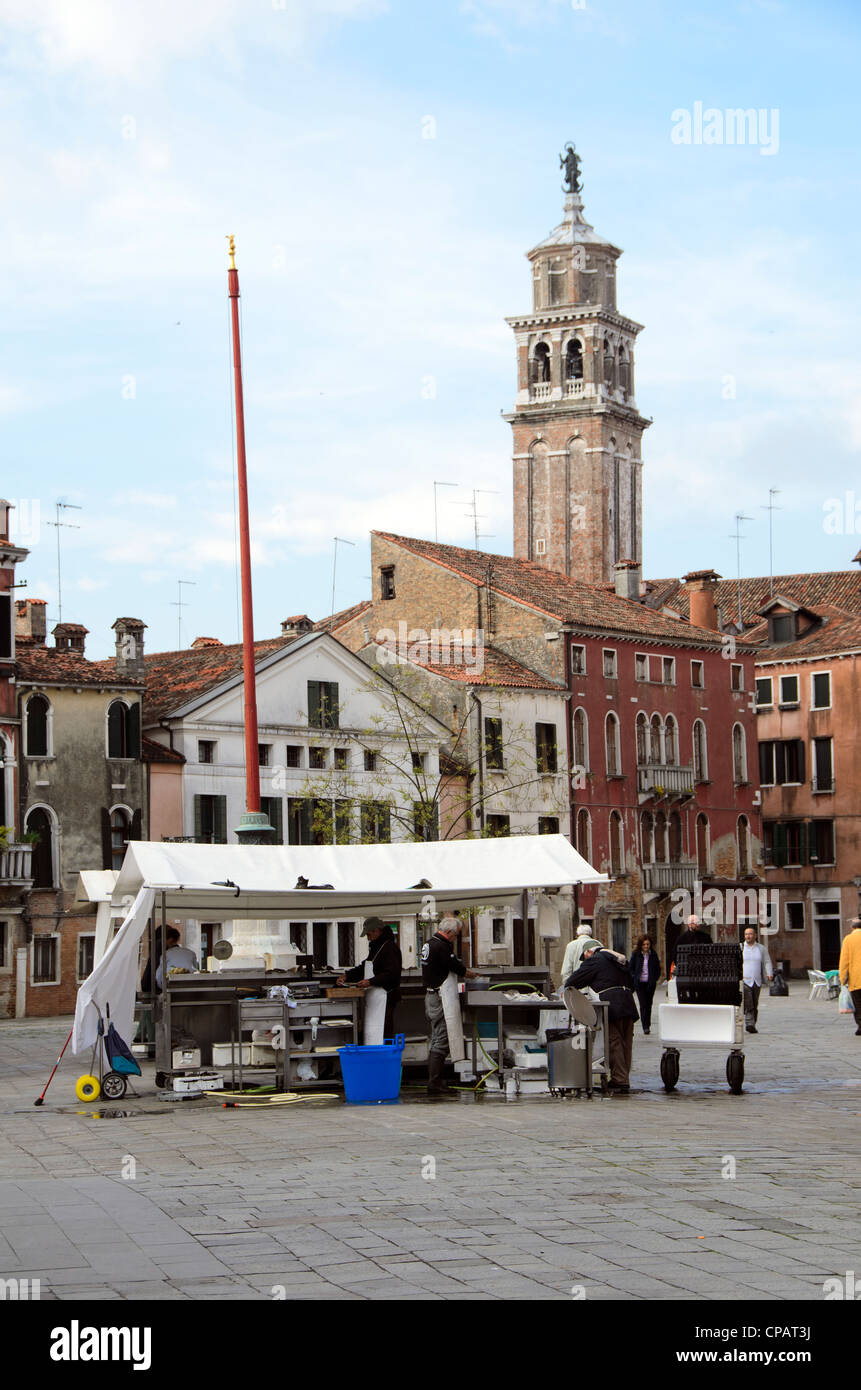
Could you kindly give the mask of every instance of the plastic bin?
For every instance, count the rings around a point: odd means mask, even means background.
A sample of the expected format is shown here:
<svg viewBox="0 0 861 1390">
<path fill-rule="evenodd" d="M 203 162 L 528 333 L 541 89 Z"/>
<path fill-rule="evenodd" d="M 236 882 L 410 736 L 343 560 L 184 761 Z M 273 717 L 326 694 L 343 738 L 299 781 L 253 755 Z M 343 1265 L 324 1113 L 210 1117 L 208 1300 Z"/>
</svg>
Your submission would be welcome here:
<svg viewBox="0 0 861 1390">
<path fill-rule="evenodd" d="M 406 1035 L 400 1034 L 393 1039 L 384 1040 L 383 1045 L 366 1045 L 350 1044 L 338 1048 L 346 1101 L 353 1104 L 391 1102 L 397 1101 L 400 1089 L 402 1059 Z"/>
</svg>

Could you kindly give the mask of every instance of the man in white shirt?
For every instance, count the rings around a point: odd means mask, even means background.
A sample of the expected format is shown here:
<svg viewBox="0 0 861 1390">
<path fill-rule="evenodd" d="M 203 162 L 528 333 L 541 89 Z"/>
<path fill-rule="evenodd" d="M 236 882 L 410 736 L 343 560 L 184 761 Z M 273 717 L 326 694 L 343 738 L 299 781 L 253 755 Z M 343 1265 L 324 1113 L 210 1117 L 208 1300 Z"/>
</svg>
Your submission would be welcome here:
<svg viewBox="0 0 861 1390">
<path fill-rule="evenodd" d="M 196 972 L 198 968 L 197 958 L 191 950 L 180 945 L 179 931 L 172 927 L 168 927 L 165 934 L 166 942 L 166 951 L 164 960 L 159 963 L 156 973 L 156 983 L 158 988 L 162 990 L 164 983 L 164 971 L 165 961 L 168 974 L 172 969 L 187 972 Z"/>
<path fill-rule="evenodd" d="M 746 1032 L 757 1033 L 758 1001 L 762 985 L 773 978 L 772 964 L 766 947 L 757 943 L 755 928 L 748 926 L 744 932 L 743 957 L 743 996 Z"/>
</svg>

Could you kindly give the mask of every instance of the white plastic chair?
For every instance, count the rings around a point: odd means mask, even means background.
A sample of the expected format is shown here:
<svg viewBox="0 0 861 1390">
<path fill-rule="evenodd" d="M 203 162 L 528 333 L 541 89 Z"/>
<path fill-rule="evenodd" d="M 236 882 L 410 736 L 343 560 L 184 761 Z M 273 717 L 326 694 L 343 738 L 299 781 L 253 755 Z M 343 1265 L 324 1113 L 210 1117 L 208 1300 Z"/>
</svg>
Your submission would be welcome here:
<svg viewBox="0 0 861 1390">
<path fill-rule="evenodd" d="M 829 991 L 829 982 L 826 976 L 825 972 L 809 969 L 807 970 L 810 986 L 810 991 L 808 997 L 808 1001 L 818 997 L 828 997 Z"/>
</svg>

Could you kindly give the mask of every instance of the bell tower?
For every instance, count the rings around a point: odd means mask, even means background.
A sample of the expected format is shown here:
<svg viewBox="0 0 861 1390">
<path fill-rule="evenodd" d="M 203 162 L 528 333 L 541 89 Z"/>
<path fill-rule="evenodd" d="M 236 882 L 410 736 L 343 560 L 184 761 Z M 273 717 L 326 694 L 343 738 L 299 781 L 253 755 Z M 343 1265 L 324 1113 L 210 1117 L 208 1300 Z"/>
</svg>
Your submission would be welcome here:
<svg viewBox="0 0 861 1390">
<path fill-rule="evenodd" d="M 532 267 L 533 305 L 531 313 L 507 319 L 516 336 L 518 387 L 514 410 L 503 417 L 513 425 L 514 554 L 587 582 L 613 581 L 615 562 L 642 560 L 641 437 L 649 423 L 637 410 L 634 394 L 634 343 L 642 327 L 617 311 L 615 269 L 621 250 L 599 236 L 585 219 L 581 197 L 580 159 L 571 143 L 560 158 L 565 196 L 563 222 L 527 254 Z"/>
</svg>

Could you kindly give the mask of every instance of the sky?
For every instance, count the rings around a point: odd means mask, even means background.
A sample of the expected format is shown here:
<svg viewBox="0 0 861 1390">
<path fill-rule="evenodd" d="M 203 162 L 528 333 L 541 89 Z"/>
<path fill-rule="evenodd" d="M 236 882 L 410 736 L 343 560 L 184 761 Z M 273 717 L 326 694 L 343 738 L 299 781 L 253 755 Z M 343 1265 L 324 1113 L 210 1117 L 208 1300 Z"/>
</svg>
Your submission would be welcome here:
<svg viewBox="0 0 861 1390">
<path fill-rule="evenodd" d="M 434 537 L 434 480 L 458 486 L 438 489 L 438 539 L 472 546 L 474 488 L 484 549 L 512 553 L 510 410 L 515 394 L 514 336 L 504 320 L 532 305 L 527 252 L 562 219 L 559 151 L 572 139 L 581 155 L 586 218 L 624 253 L 617 272 L 619 310 L 643 325 L 636 354 L 637 407 L 654 422 L 644 436 L 644 574 L 662 578 L 705 567 L 736 575 L 736 513 L 742 513 L 741 573 L 769 573 L 769 490 L 774 488 L 774 571 L 848 569 L 861 544 L 861 410 L 857 346 L 859 171 L 856 143 L 861 23 L 855 1 L 544 0 L 11 0 L 0 0 L 0 166 L 2 494 L 16 503 L 27 596 L 47 599 L 50 631 L 58 611 L 57 535 L 61 540 L 62 618 L 88 627 L 87 654 L 110 655 L 116 616 L 141 617 L 148 650 L 169 650 L 201 636 L 239 638 L 226 234 L 235 233 L 241 288 L 256 636 L 274 635 L 286 615 L 330 613 L 337 536 L 336 609 L 369 596 L 371 528 Z M 736 107 L 762 113 L 744 142 L 712 139 Z"/>
</svg>

